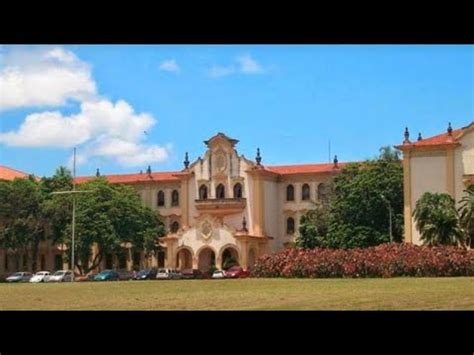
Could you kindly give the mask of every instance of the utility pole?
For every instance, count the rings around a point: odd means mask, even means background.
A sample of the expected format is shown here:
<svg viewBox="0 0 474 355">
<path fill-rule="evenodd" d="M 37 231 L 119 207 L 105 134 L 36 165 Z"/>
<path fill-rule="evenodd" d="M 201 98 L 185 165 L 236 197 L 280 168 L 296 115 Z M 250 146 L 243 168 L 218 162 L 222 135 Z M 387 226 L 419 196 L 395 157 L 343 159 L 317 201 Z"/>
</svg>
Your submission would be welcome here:
<svg viewBox="0 0 474 355">
<path fill-rule="evenodd" d="M 76 209 L 76 193 L 88 193 L 93 191 L 87 190 L 80 191 L 76 190 L 76 184 L 75 180 L 76 176 L 76 147 L 74 147 L 73 164 L 73 189 L 70 191 L 64 191 L 52 192 L 52 194 L 72 194 L 73 201 L 72 214 L 72 219 L 71 236 L 72 240 L 71 255 L 72 279 L 73 282 L 76 274 L 74 274 L 75 268 L 75 231 Z"/>
</svg>

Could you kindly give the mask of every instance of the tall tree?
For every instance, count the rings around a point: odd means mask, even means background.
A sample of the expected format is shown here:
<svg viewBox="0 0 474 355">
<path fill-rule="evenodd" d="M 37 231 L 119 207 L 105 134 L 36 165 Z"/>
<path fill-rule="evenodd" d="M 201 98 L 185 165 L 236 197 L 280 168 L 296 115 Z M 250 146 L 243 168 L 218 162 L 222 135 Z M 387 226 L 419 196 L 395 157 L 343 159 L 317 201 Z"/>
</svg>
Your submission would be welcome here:
<svg viewBox="0 0 474 355">
<path fill-rule="evenodd" d="M 129 242 L 138 250 L 145 249 L 148 253 L 158 248 L 158 238 L 164 235 L 164 226 L 160 221 L 159 216 L 156 212 L 144 206 L 133 188 L 126 186 L 109 184 L 105 178 L 100 177 L 81 186 L 81 190 L 87 190 L 91 192 L 76 196 L 76 237 L 75 244 L 76 266 L 81 273 L 86 273 L 98 266 L 106 254 L 113 253 L 119 254 L 123 252 L 123 244 Z M 57 243 L 64 243 L 71 251 L 71 219 L 66 219 L 57 238 Z M 61 220 L 66 199 L 70 201 L 73 197 L 69 196 L 53 196 L 51 210 L 55 214 L 59 214 Z M 98 252 L 93 258 L 92 253 L 93 247 L 97 247 Z"/>
<path fill-rule="evenodd" d="M 398 160 L 384 157 L 377 160 L 371 160 L 361 163 L 350 164 L 342 169 L 341 173 L 334 178 L 334 188 L 335 194 L 331 204 L 329 216 L 329 228 L 326 245 L 333 248 L 343 248 L 366 247 L 390 241 L 390 216 L 389 209 L 391 209 L 392 221 L 392 232 L 394 241 L 401 241 L 403 232 L 403 171 L 402 166 Z"/>
<path fill-rule="evenodd" d="M 38 182 L 33 176 L 26 178 L 17 178 L 10 182 L 0 182 L 0 246 L 5 249 L 14 256 L 17 268 L 20 267 L 19 262 L 21 254 L 25 258 L 26 262 L 31 262 L 33 271 L 37 269 L 37 259 L 40 240 L 44 238 L 46 221 L 42 213 L 41 206 L 44 200 L 44 195 Z"/>
<path fill-rule="evenodd" d="M 461 225 L 465 232 L 467 237 L 466 244 L 472 246 L 474 239 L 474 185 L 470 185 L 465 191 L 466 195 L 461 199 L 459 208 L 460 220 Z"/>
<path fill-rule="evenodd" d="M 391 162 L 395 162 L 400 161 L 400 152 L 392 147 L 390 146 L 384 146 L 379 149 L 379 155 L 378 159 L 387 161 Z"/>
<path fill-rule="evenodd" d="M 425 192 L 416 203 L 413 215 L 423 243 L 427 245 L 465 245 L 465 236 L 459 224 L 458 213 L 455 206 L 455 200 L 449 194 L 441 193 L 435 193 Z"/>
</svg>

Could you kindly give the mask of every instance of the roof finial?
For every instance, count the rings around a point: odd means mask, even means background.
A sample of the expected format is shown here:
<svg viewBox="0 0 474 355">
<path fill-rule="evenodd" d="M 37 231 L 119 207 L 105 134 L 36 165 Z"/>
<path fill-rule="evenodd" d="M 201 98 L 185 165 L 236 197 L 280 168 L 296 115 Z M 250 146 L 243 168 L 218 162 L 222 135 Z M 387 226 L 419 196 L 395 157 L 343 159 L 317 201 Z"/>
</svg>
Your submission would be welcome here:
<svg viewBox="0 0 474 355">
<path fill-rule="evenodd" d="M 420 131 L 417 139 L 419 141 L 421 141 L 422 140 L 422 136 Z"/>
<path fill-rule="evenodd" d="M 248 232 L 246 231 L 248 231 L 246 226 L 247 224 L 246 219 L 244 214 L 242 221 L 242 231 Z"/>
<path fill-rule="evenodd" d="M 333 163 L 334 161 L 334 168 L 338 168 L 338 159 L 336 154 L 334 157 Z"/>
<path fill-rule="evenodd" d="M 100 171 L 98 167 L 96 170 L 96 177 L 99 177 L 100 175 Z"/>
<path fill-rule="evenodd" d="M 147 169 L 147 174 L 151 174 L 151 166 L 149 165 Z"/>
<path fill-rule="evenodd" d="M 189 163 L 188 156 L 188 152 L 185 153 L 185 158 L 184 163 L 185 169 L 188 169 L 189 165 L 190 161 Z"/>
<path fill-rule="evenodd" d="M 260 150 L 261 149 L 257 148 L 257 153 L 256 158 L 257 166 L 260 166 L 261 165 L 261 161 L 262 159 L 260 154 Z"/>
<path fill-rule="evenodd" d="M 407 126 L 405 129 L 404 135 L 404 139 L 405 138 L 403 143 L 405 144 L 406 143 L 410 143 L 409 136 L 409 131 Z"/>
<path fill-rule="evenodd" d="M 447 131 L 449 136 L 453 135 L 452 134 L 453 129 L 452 128 L 451 123 L 450 121 L 448 127 Z"/>
</svg>

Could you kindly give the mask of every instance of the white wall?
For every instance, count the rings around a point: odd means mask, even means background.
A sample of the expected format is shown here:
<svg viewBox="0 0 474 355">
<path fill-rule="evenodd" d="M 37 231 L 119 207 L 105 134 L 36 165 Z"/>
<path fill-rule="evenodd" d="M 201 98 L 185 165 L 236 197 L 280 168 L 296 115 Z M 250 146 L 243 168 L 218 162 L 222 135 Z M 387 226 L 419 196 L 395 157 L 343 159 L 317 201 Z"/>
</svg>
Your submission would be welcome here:
<svg viewBox="0 0 474 355">
<path fill-rule="evenodd" d="M 410 161 L 411 175 L 411 185 L 412 189 L 411 194 L 412 213 L 415 208 L 417 200 L 426 192 L 439 193 L 447 193 L 446 168 L 446 154 L 443 152 L 430 153 L 420 156 L 413 156 Z M 414 244 L 421 244 L 419 232 L 416 227 L 414 219 L 412 217 L 412 240 Z"/>
</svg>

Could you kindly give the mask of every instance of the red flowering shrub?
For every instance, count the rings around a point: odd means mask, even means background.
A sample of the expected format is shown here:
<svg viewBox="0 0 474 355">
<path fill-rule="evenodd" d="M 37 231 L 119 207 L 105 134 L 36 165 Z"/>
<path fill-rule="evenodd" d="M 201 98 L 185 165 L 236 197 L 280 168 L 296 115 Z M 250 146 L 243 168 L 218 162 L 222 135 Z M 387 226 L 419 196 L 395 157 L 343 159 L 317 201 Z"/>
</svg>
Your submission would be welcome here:
<svg viewBox="0 0 474 355">
<path fill-rule="evenodd" d="M 389 243 L 363 249 L 302 249 L 295 248 L 285 249 L 277 253 L 262 256 L 257 261 L 253 270 L 253 275 L 257 277 L 294 277 L 317 278 L 342 277 L 383 277 L 406 276 L 466 276 L 472 274 L 471 262 L 472 252 L 453 246 L 442 246 L 438 247 L 418 246 L 411 244 Z"/>
</svg>

